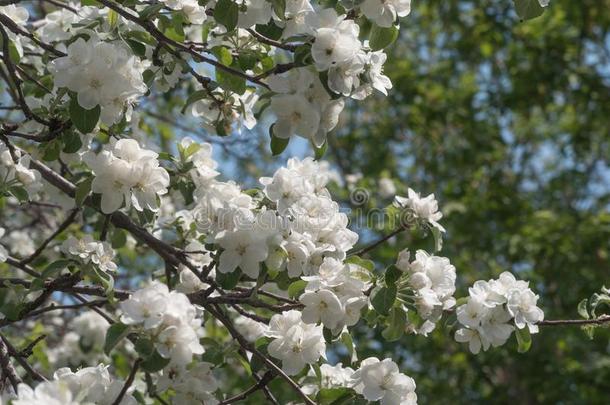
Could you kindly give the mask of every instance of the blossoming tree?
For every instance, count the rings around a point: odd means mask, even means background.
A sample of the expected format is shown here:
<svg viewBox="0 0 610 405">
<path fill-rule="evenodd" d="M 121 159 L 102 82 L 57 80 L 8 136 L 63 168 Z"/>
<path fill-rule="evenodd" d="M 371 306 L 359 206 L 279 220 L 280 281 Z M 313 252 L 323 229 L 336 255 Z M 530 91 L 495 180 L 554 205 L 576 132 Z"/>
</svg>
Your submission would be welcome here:
<svg viewBox="0 0 610 405">
<path fill-rule="evenodd" d="M 423 196 L 411 189 L 383 210 L 383 218 L 394 230 L 382 239 L 362 244 L 327 186 L 336 179 L 331 167 L 322 160 L 327 146 L 326 135 L 335 128 L 347 100 L 361 101 L 375 92 L 386 95 L 393 85 L 383 73 L 386 47 L 398 38 L 399 20 L 410 13 L 410 0 L 311 3 L 307 0 L 178 0 L 144 1 L 83 0 L 78 4 L 44 0 L 39 7 L 11 0 L 0 2 L 2 125 L 0 132 L 0 198 L 3 226 L 0 230 L 0 363 L 4 402 L 14 404 L 121 404 L 144 403 L 208 404 L 254 401 L 338 404 L 346 401 L 416 404 L 416 384 L 405 367 L 389 358 L 359 357 L 359 345 L 366 340 L 366 329 L 380 331 L 384 341 L 397 342 L 407 333 L 425 337 L 436 328 L 446 328 L 473 353 L 505 344 L 514 335 L 520 351 L 526 351 L 541 326 L 561 324 L 604 325 L 610 317 L 594 313 L 599 305 L 610 301 L 608 289 L 581 305 L 582 320 L 545 320 L 534 289 L 508 271 L 489 281 L 476 281 L 465 298 L 454 298 L 459 271 L 440 252 L 445 231 L 435 195 Z M 277 156 L 295 135 L 306 139 L 314 149 L 315 158 L 292 159 L 249 190 L 223 177 L 211 143 L 230 149 L 230 134 L 255 127 L 260 119 L 269 123 L 270 148 Z M 182 119 L 196 119 L 213 138 L 210 143 L 188 137 L 146 137 L 147 117 L 158 118 L 161 106 Z M 429 251 L 397 247 L 395 264 L 384 268 L 369 259 L 375 248 L 403 232 L 430 243 Z M 516 12 L 524 19 L 539 16 L 548 4 L 541 0 L 515 0 Z M 379 192 L 396 194 L 387 183 Z"/>
</svg>

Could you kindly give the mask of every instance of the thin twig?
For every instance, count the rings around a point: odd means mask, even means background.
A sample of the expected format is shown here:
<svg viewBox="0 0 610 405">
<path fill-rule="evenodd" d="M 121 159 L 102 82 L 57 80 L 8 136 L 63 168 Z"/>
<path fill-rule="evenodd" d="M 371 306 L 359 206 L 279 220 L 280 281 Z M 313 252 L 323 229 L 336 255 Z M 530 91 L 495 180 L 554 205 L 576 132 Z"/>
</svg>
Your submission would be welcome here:
<svg viewBox="0 0 610 405">
<path fill-rule="evenodd" d="M 258 380 L 258 382 L 245 391 L 230 398 L 220 402 L 219 405 L 226 405 L 243 400 L 255 392 L 261 389 L 265 386 L 273 379 L 274 375 L 272 372 L 268 371 L 263 376 L 263 377 Z"/>
<path fill-rule="evenodd" d="M 359 256 L 369 252 L 373 250 L 383 243 L 407 229 L 405 226 L 403 226 L 398 228 L 369 245 L 366 246 L 355 252 L 349 254 L 349 256 Z"/>
<path fill-rule="evenodd" d="M 594 319 L 587 319 L 565 320 L 546 320 L 538 322 L 536 325 L 543 326 L 556 326 L 579 325 L 600 325 L 610 323 L 610 315 L 603 315 Z"/>
<path fill-rule="evenodd" d="M 129 388 L 132 384 L 135 378 L 135 376 L 139 368 L 140 363 L 143 359 L 138 358 L 134 363 L 130 373 L 121 390 L 119 394 L 115 400 L 111 405 L 119 405 L 127 392 Z"/>
</svg>

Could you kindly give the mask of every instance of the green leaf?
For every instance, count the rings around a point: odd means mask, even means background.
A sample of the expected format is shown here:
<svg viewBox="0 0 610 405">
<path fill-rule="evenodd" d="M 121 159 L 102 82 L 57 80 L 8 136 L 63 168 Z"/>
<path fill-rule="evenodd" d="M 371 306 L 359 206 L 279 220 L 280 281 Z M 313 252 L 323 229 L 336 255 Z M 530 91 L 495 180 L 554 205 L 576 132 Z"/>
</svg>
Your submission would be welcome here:
<svg viewBox="0 0 610 405">
<path fill-rule="evenodd" d="M 371 272 L 373 272 L 375 267 L 375 266 L 374 262 L 370 260 L 364 259 L 358 256 L 351 256 L 344 261 L 347 263 L 352 263 L 365 268 Z"/>
<path fill-rule="evenodd" d="M 25 202 L 29 201 L 29 196 L 25 188 L 24 188 L 20 186 L 13 186 L 8 189 L 8 190 L 11 194 L 21 202 Z"/>
<path fill-rule="evenodd" d="M 113 232 L 111 240 L 111 244 L 112 248 L 117 249 L 119 249 L 125 246 L 127 239 L 127 235 L 125 231 L 121 229 L 115 229 Z"/>
<path fill-rule="evenodd" d="M 125 337 L 129 334 L 129 326 L 121 323 L 115 323 L 108 328 L 106 335 L 104 346 L 104 352 L 108 355 L 117 344 Z"/>
<path fill-rule="evenodd" d="M 256 64 L 258 59 L 255 53 L 246 51 L 239 55 L 238 60 L 239 65 L 242 70 L 247 71 L 245 70 L 250 70 L 254 68 Z"/>
<path fill-rule="evenodd" d="M 85 109 L 78 104 L 77 97 L 72 97 L 70 102 L 69 109 L 70 118 L 75 127 L 83 134 L 88 134 L 94 129 L 97 124 L 99 120 L 101 109 L 99 105 L 90 110 Z"/>
<path fill-rule="evenodd" d="M 296 66 L 304 66 L 312 64 L 311 48 L 311 44 L 306 43 L 297 47 L 294 53 L 294 62 Z"/>
<path fill-rule="evenodd" d="M 298 280 L 292 283 L 291 283 L 289 287 L 288 288 L 288 293 L 289 297 L 294 299 L 301 295 L 301 294 L 304 290 L 307 284 L 307 282 L 303 280 Z"/>
<path fill-rule="evenodd" d="M 229 290 L 234 288 L 238 283 L 241 276 L 241 270 L 237 269 L 232 272 L 224 273 L 218 271 L 216 275 L 216 280 L 224 289 Z"/>
<path fill-rule="evenodd" d="M 94 177 L 89 177 L 77 184 L 75 192 L 75 201 L 77 206 L 82 206 L 85 200 L 91 189 L 91 185 Z"/>
<path fill-rule="evenodd" d="M 396 40 L 398 36 L 399 30 L 397 26 L 385 27 L 380 27 L 375 24 L 373 24 L 370 34 L 369 41 L 369 45 L 373 51 L 381 50 L 385 48 L 391 44 Z"/>
<path fill-rule="evenodd" d="M 390 309 L 393 305 L 395 301 L 397 291 L 395 286 L 388 286 L 374 289 L 372 293 L 371 303 L 374 309 L 379 313 L 383 315 L 387 315 Z"/>
<path fill-rule="evenodd" d="M 68 259 L 60 259 L 51 263 L 45 267 L 41 274 L 41 278 L 43 279 L 51 277 L 56 273 L 59 274 L 59 272 L 68 266 L 72 261 Z"/>
<path fill-rule="evenodd" d="M 155 349 L 152 354 L 147 358 L 143 360 L 140 364 L 141 368 L 145 371 L 151 373 L 159 371 L 164 368 L 168 363 L 169 365 L 170 359 L 163 358 Z"/>
<path fill-rule="evenodd" d="M 111 29 L 115 28 L 118 25 L 119 17 L 118 13 L 114 10 L 110 9 L 109 11 L 108 9 L 108 14 L 107 16 L 109 25 Z"/>
<path fill-rule="evenodd" d="M 386 269 L 385 274 L 385 280 L 386 284 L 390 285 L 394 285 L 399 278 L 401 277 L 402 273 L 403 272 L 394 265 L 391 265 Z"/>
<path fill-rule="evenodd" d="M 263 25 L 259 24 L 255 27 L 257 32 L 261 34 L 270 39 L 277 40 L 281 38 L 283 33 L 283 29 L 281 28 L 272 21 L 267 24 Z"/>
<path fill-rule="evenodd" d="M 146 48 L 145 45 L 135 40 L 131 39 L 126 39 L 127 44 L 128 44 L 136 56 L 144 57 L 146 52 Z"/>
<path fill-rule="evenodd" d="M 226 66 L 230 66 L 231 65 L 233 61 L 233 57 L 230 50 L 227 48 L 222 46 L 218 46 L 213 48 L 212 52 L 220 63 Z"/>
<path fill-rule="evenodd" d="M 528 352 L 530 348 L 532 343 L 530 332 L 527 326 L 522 329 L 515 328 L 515 332 L 517 340 L 518 346 L 518 352 L 523 353 Z"/>
<path fill-rule="evenodd" d="M 436 227 L 432 226 L 430 227 L 434 240 L 435 244 L 434 248 L 436 252 L 440 251 L 442 248 L 443 242 L 442 235 L 441 231 Z"/>
<path fill-rule="evenodd" d="M 96 281 L 100 283 L 104 289 L 105 293 L 110 296 L 111 295 L 114 287 L 114 279 L 111 274 L 107 273 L 96 267 L 94 267 L 93 270 L 92 278 Z"/>
<path fill-rule="evenodd" d="M 207 97 L 208 97 L 209 93 L 205 90 L 198 90 L 189 95 L 181 111 L 184 115 L 184 113 L 189 106 L 198 101 Z"/>
<path fill-rule="evenodd" d="M 162 3 L 157 3 L 159 4 L 155 4 L 145 7 L 139 14 L 142 19 L 148 19 L 156 14 L 163 9 L 165 5 Z"/>
<path fill-rule="evenodd" d="M 543 14 L 544 8 L 540 5 L 539 0 L 514 0 L 516 11 L 519 17 L 523 20 L 529 20 L 537 17 Z"/>
<path fill-rule="evenodd" d="M 286 0 L 271 0 L 272 7 L 275 12 L 276 16 L 283 20 L 285 15 L 286 9 Z"/>
<path fill-rule="evenodd" d="M 329 405 L 334 403 L 342 398 L 351 396 L 352 391 L 347 388 L 322 388 L 318 394 L 317 403 L 324 405 Z"/>
<path fill-rule="evenodd" d="M 281 138 L 274 135 L 273 130 L 275 124 L 272 124 L 269 129 L 271 140 L 270 145 L 273 156 L 277 156 L 283 152 L 289 144 L 290 138 Z"/>
<path fill-rule="evenodd" d="M 318 147 L 315 145 L 313 145 L 314 149 L 314 156 L 315 160 L 319 160 L 324 156 L 326 152 L 328 147 L 328 143 L 327 142 L 323 142 L 325 143 Z"/>
<path fill-rule="evenodd" d="M 352 363 L 355 359 L 354 345 L 353 340 L 350 333 L 346 331 L 342 333 L 341 338 L 341 342 L 346 346 L 350 360 Z"/>
<path fill-rule="evenodd" d="M 79 151 L 82 146 L 81 136 L 75 131 L 69 131 L 64 135 L 62 137 L 62 141 L 64 146 L 62 151 L 65 153 L 75 153 Z"/>
<path fill-rule="evenodd" d="M 184 156 L 185 160 L 187 159 L 201 149 L 201 144 L 194 142 L 193 141 L 184 151 Z"/>
<path fill-rule="evenodd" d="M 230 0 L 219 0 L 214 7 L 214 19 L 226 27 L 227 31 L 232 31 L 236 27 L 238 20 L 239 8 L 237 4 Z"/>
<path fill-rule="evenodd" d="M 589 319 L 590 317 L 587 308 L 588 299 L 583 299 L 583 300 L 579 302 L 577 309 L 580 316 L 585 319 Z"/>
<path fill-rule="evenodd" d="M 403 334 L 405 326 L 407 322 L 407 317 L 405 312 L 401 308 L 393 307 L 390 311 L 388 319 L 389 324 L 382 332 L 382 336 L 388 341 L 390 342 L 398 340 Z"/>
<path fill-rule="evenodd" d="M 222 69 L 217 67 L 216 70 L 216 80 L 223 89 L 231 91 L 240 95 L 244 94 L 246 90 L 246 83 L 245 78 L 237 75 L 233 73 Z M 231 66 L 235 69 L 237 67 Z"/>
<path fill-rule="evenodd" d="M 134 347 L 137 353 L 143 358 L 147 358 L 151 356 L 155 350 L 153 342 L 149 339 L 144 337 L 140 337 L 135 343 Z"/>
<path fill-rule="evenodd" d="M 42 157 L 42 160 L 47 161 L 54 161 L 58 159 L 60 155 L 60 143 L 56 140 L 46 145 L 46 148 L 44 149 L 44 153 Z"/>
</svg>

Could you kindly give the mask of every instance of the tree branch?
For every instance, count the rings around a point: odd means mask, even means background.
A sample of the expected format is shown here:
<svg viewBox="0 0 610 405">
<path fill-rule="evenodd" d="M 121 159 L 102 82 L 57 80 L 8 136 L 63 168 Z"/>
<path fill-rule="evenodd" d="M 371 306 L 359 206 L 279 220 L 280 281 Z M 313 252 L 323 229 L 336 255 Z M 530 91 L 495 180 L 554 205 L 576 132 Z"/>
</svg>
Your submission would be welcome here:
<svg viewBox="0 0 610 405">
<path fill-rule="evenodd" d="M 18 391 L 18 384 L 21 382 L 14 368 L 10 362 L 10 358 L 7 346 L 6 345 L 3 336 L 0 340 L 0 365 L 2 372 L 3 378 L 7 378 L 11 384 L 15 393 L 19 392 Z"/>
<path fill-rule="evenodd" d="M 603 315 L 593 319 L 587 319 L 565 320 L 545 320 L 537 323 L 536 325 L 543 326 L 557 326 L 580 325 L 602 325 L 610 322 L 610 315 Z"/>
<path fill-rule="evenodd" d="M 268 370 L 263 376 L 257 383 L 245 391 L 235 396 L 220 402 L 219 405 L 225 405 L 240 401 L 246 398 L 255 392 L 263 388 L 272 380 L 274 376 L 272 372 Z"/>
</svg>

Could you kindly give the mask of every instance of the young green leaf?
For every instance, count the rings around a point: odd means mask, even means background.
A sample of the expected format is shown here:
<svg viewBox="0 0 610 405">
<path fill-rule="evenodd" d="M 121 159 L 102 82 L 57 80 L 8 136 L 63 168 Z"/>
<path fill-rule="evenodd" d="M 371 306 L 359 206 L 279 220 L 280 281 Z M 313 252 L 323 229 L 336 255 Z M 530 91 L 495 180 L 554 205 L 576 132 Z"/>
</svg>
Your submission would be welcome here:
<svg viewBox="0 0 610 405">
<path fill-rule="evenodd" d="M 385 48 L 391 44 L 396 40 L 398 36 L 399 30 L 397 26 L 385 27 L 380 27 L 375 24 L 373 24 L 370 34 L 369 41 L 369 45 L 373 51 L 381 50 Z"/>
<path fill-rule="evenodd" d="M 73 124 L 81 133 L 86 134 L 90 133 L 96 126 L 99 120 L 101 109 L 99 105 L 90 110 L 84 109 L 78 102 L 76 97 L 72 97 L 70 101 L 69 110 L 70 118 Z"/>
<path fill-rule="evenodd" d="M 516 11 L 519 17 L 523 20 L 529 20 L 537 17 L 543 14 L 544 8 L 540 4 L 539 0 L 514 0 L 515 6 Z"/>
<path fill-rule="evenodd" d="M 107 331 L 104 346 L 104 352 L 108 355 L 112 350 L 122 339 L 128 335 L 129 331 L 129 326 L 121 323 L 115 323 L 109 327 Z"/>
<path fill-rule="evenodd" d="M 371 303 L 373 307 L 379 314 L 386 315 L 388 314 L 390 309 L 393 305 L 395 301 L 397 291 L 395 286 L 386 286 L 388 287 L 383 287 L 373 290 L 372 294 Z"/>
<path fill-rule="evenodd" d="M 239 12 L 239 8 L 237 4 L 231 0 L 219 0 L 214 7 L 214 19 L 226 27 L 227 31 L 232 31 L 237 25 Z"/>
<path fill-rule="evenodd" d="M 527 326 L 522 329 L 515 328 L 515 334 L 517 339 L 518 347 L 518 352 L 523 353 L 527 352 L 530 348 L 532 343 L 530 332 Z"/>
</svg>

